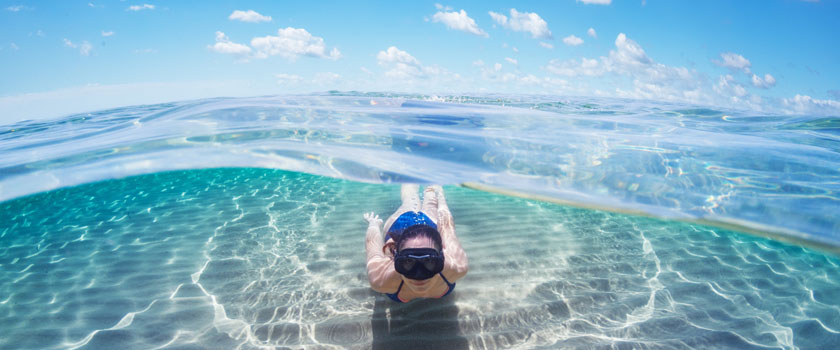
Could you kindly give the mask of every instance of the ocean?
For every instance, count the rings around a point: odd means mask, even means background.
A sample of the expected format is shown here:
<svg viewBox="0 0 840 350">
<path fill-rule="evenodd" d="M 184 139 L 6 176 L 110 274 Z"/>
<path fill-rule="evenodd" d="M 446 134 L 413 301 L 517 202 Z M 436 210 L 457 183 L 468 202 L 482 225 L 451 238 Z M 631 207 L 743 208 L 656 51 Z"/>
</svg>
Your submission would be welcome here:
<svg viewBox="0 0 840 350">
<path fill-rule="evenodd" d="M 0 349 L 426 349 L 825 349 L 840 344 L 840 223 L 837 213 L 840 183 L 840 120 L 836 117 L 773 115 L 652 101 L 571 97 L 493 95 L 447 96 L 329 92 L 324 94 L 211 99 L 129 107 L 0 126 L 0 330 Z M 364 264 L 365 211 L 388 217 L 399 205 L 399 183 L 442 184 L 471 268 L 450 297 L 396 304 L 369 288 Z"/>
</svg>

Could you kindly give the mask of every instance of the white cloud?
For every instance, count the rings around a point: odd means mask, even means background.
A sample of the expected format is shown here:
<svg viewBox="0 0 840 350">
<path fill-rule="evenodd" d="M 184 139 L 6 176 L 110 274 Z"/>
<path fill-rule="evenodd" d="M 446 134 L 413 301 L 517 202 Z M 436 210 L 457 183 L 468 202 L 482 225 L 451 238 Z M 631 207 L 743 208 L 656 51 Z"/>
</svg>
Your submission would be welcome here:
<svg viewBox="0 0 840 350">
<path fill-rule="evenodd" d="M 506 26 L 507 24 L 508 19 L 505 15 L 491 11 L 488 12 L 488 13 L 494 21 L 503 26 Z"/>
<path fill-rule="evenodd" d="M 438 3 L 435 4 L 436 9 L 444 11 L 452 11 L 452 7 L 448 6 L 445 6 Z"/>
<path fill-rule="evenodd" d="M 502 64 L 500 63 L 495 63 L 494 66 L 494 70 L 496 71 L 500 71 L 502 68 Z"/>
<path fill-rule="evenodd" d="M 696 72 L 683 67 L 672 67 L 653 61 L 638 44 L 622 33 L 617 36 L 615 43 L 615 49 L 610 51 L 608 56 L 603 56 L 598 59 L 582 58 L 578 60 L 573 59 L 564 61 L 558 60 L 553 60 L 544 68 L 549 72 L 557 75 L 571 77 L 585 76 L 592 77 L 601 77 L 609 74 L 615 77 L 625 77 L 632 82 L 628 89 L 620 87 L 621 81 L 612 80 L 609 84 L 617 87 L 615 94 L 620 97 L 643 98 L 651 98 L 659 100 L 698 100 L 702 92 L 700 84 L 702 80 Z"/>
<path fill-rule="evenodd" d="M 656 64 L 649 58 L 641 47 L 635 41 L 628 39 L 624 33 L 620 33 L 615 40 L 615 50 L 611 50 L 608 57 L 601 57 L 600 61 L 595 59 L 582 58 L 579 63 L 574 59 L 565 61 L 555 60 L 550 61 L 546 68 L 550 71 L 559 75 L 574 76 L 599 76 L 609 72 L 631 75 L 641 73 L 654 77 L 663 75 L 666 66 L 660 64 Z"/>
<path fill-rule="evenodd" d="M 731 72 L 741 71 L 750 77 L 750 81 L 754 87 L 765 89 L 775 86 L 776 80 L 772 75 L 766 74 L 762 77 L 751 72 L 751 62 L 740 54 L 730 52 L 720 53 L 721 60 L 712 60 L 712 62 L 719 66 L 730 69 Z"/>
<path fill-rule="evenodd" d="M 569 35 L 562 40 L 566 45 L 571 46 L 577 46 L 583 44 L 584 40 L 574 35 Z"/>
<path fill-rule="evenodd" d="M 302 56 L 336 59 L 340 58 L 341 54 L 337 48 L 327 51 L 323 38 L 314 36 L 304 29 L 288 27 L 279 29 L 277 36 L 254 37 L 248 45 L 233 42 L 222 32 L 216 31 L 216 43 L 207 47 L 213 51 L 226 54 L 234 54 L 249 58 L 256 58 L 263 59 L 272 56 L 281 56 L 293 61 Z"/>
<path fill-rule="evenodd" d="M 607 5 L 611 4 L 611 0 L 577 0 L 577 2 L 581 2 L 588 5 L 589 4 Z"/>
<path fill-rule="evenodd" d="M 815 99 L 807 95 L 801 95 L 797 94 L 792 98 L 786 98 L 782 99 L 782 104 L 796 113 L 808 113 L 831 114 L 835 114 L 840 113 L 840 102 L 833 100 L 825 100 Z"/>
<path fill-rule="evenodd" d="M 769 74 L 765 74 L 764 78 L 758 76 L 753 74 L 751 79 L 753 86 L 760 88 L 764 88 L 764 89 L 772 87 L 776 84 L 776 80 L 773 76 Z"/>
<path fill-rule="evenodd" d="M 553 44 L 541 41 L 540 43 L 539 41 L 539 45 L 545 48 L 552 49 L 554 48 L 554 46 Z"/>
<path fill-rule="evenodd" d="M 595 30 L 593 30 L 595 29 L 590 27 L 587 32 L 588 35 L 593 38 L 597 38 L 597 34 Z"/>
<path fill-rule="evenodd" d="M 114 35 L 114 32 L 112 31 L 103 31 L 105 30 L 101 31 L 101 35 L 104 37 L 109 37 Z"/>
<path fill-rule="evenodd" d="M 85 56 L 89 56 L 92 46 L 88 41 L 84 41 L 80 44 L 73 43 L 73 42 L 68 39 L 64 38 L 63 41 L 66 47 L 74 48 L 75 49 L 79 49 L 81 55 Z"/>
<path fill-rule="evenodd" d="M 518 61 L 515 59 L 509 57 L 505 57 L 505 61 L 506 61 L 514 65 L 518 65 Z"/>
<path fill-rule="evenodd" d="M 741 71 L 750 77 L 750 81 L 754 87 L 758 88 L 765 89 L 775 86 L 777 80 L 770 74 L 766 74 L 762 77 L 751 72 L 751 62 L 740 54 L 730 52 L 720 53 L 720 60 L 712 60 L 712 62 L 719 66 L 730 69 L 731 72 Z"/>
<path fill-rule="evenodd" d="M 12 5 L 14 6 L 10 6 L 6 7 L 6 10 L 9 11 L 14 12 L 18 12 L 22 10 L 28 9 L 26 6 L 22 5 Z"/>
<path fill-rule="evenodd" d="M 133 5 L 128 8 L 128 10 L 134 11 L 149 10 L 153 10 L 155 9 L 155 5 L 148 4 L 145 4 L 141 5 Z"/>
<path fill-rule="evenodd" d="M 584 95 L 599 95 L 619 97 L 653 99 L 661 101 L 676 101 L 743 108 L 748 108 L 755 111 L 797 113 L 831 114 L 840 112 L 840 103 L 836 100 L 821 100 L 802 95 L 787 99 L 777 99 L 760 96 L 750 91 L 753 87 L 768 88 L 776 85 L 776 78 L 769 74 L 759 75 L 751 73 L 744 78 L 739 75 L 751 67 L 749 61 L 737 54 L 732 53 L 722 54 L 717 64 L 734 71 L 712 79 L 694 70 L 683 67 L 662 64 L 649 57 L 640 45 L 623 34 L 619 34 L 614 41 L 615 47 L 606 55 L 596 58 L 580 58 L 568 60 L 552 60 L 543 69 L 553 75 L 564 77 L 587 77 L 587 79 L 570 79 L 571 84 L 563 85 L 551 85 L 550 88 L 578 92 Z M 599 86 L 610 86 L 614 91 L 602 91 Z"/>
<path fill-rule="evenodd" d="M 480 60 L 473 61 L 473 65 L 476 66 L 484 66 L 485 64 L 483 60 L 479 59 Z"/>
<path fill-rule="evenodd" d="M 478 27 L 474 19 L 470 18 L 462 8 L 459 12 L 446 12 L 440 11 L 434 14 L 432 18 L 432 22 L 439 22 L 445 24 L 448 28 L 467 32 L 479 36 L 488 37 L 488 34 Z"/>
<path fill-rule="evenodd" d="M 399 50 L 396 46 L 391 46 L 385 51 L 380 51 L 377 56 L 378 64 L 387 70 L 385 74 L 387 76 L 395 78 L 406 78 L 419 77 L 423 76 L 423 68 L 419 61 L 411 55 L 405 51 Z"/>
<path fill-rule="evenodd" d="M 294 60 L 303 55 L 313 57 L 326 58 L 335 60 L 341 57 L 341 54 L 337 48 L 333 48 L 328 54 L 323 38 L 314 36 L 304 29 L 289 27 L 284 29 L 279 29 L 277 36 L 256 37 L 251 40 L 251 46 L 256 51 L 254 55 L 258 58 L 264 58 L 277 55 L 284 57 L 290 60 Z"/>
<path fill-rule="evenodd" d="M 11 43 L 10 46 L 11 49 L 16 51 L 20 49 L 19 48 L 15 43 Z"/>
<path fill-rule="evenodd" d="M 616 51 L 610 51 L 610 57 L 615 61 L 622 64 L 633 65 L 643 65 L 651 63 L 652 61 L 646 54 L 642 48 L 635 41 L 628 39 L 624 33 L 620 33 L 615 40 Z"/>
<path fill-rule="evenodd" d="M 151 54 L 159 52 L 155 49 L 149 48 L 146 49 L 135 49 L 133 52 L 136 54 Z"/>
<path fill-rule="evenodd" d="M 399 50 L 396 46 L 391 46 L 385 51 L 380 51 L 377 56 L 378 62 L 387 64 L 394 63 L 401 63 L 414 66 L 419 66 L 420 62 L 415 58 L 405 51 Z"/>
<path fill-rule="evenodd" d="M 740 70 L 745 73 L 749 74 L 751 65 L 750 61 L 745 58 L 741 55 L 730 52 L 720 54 L 722 60 L 712 60 L 712 62 L 722 67 L 728 68 L 732 70 Z"/>
<path fill-rule="evenodd" d="M 243 11 L 239 10 L 234 10 L 229 17 L 230 20 L 238 20 L 238 21 L 255 23 L 264 22 L 268 22 L 273 19 L 269 16 L 265 16 L 258 13 L 252 10 Z"/>
<path fill-rule="evenodd" d="M 533 38 L 543 38 L 548 39 L 552 38 L 552 34 L 548 28 L 546 21 L 541 18 L 537 13 L 519 12 L 513 8 L 510 11 L 510 18 L 502 14 L 491 11 L 489 11 L 489 14 L 494 21 L 506 28 L 516 31 L 532 33 L 531 34 Z"/>
<path fill-rule="evenodd" d="M 252 51 L 250 47 L 246 45 L 232 42 L 223 32 L 217 30 L 216 35 L 216 43 L 213 45 L 208 45 L 209 49 L 215 52 L 226 54 L 242 55 L 243 56 L 248 54 Z"/>
<path fill-rule="evenodd" d="M 456 73 L 452 73 L 445 69 L 436 65 L 424 65 L 417 59 L 407 52 L 399 49 L 394 46 L 392 46 L 387 49 L 378 53 L 377 57 L 378 65 L 385 70 L 384 75 L 386 79 L 381 81 L 385 86 L 403 89 L 408 85 L 421 84 L 428 87 L 435 86 L 445 86 L 448 88 L 453 87 L 457 83 L 461 82 L 461 76 Z"/>
<path fill-rule="evenodd" d="M 730 102 L 737 103 L 742 99 L 739 99 L 747 95 L 747 92 L 743 85 L 735 81 L 735 79 L 731 74 L 719 76 L 718 83 L 713 86 L 713 90 L 722 96 L 729 99 Z"/>
</svg>

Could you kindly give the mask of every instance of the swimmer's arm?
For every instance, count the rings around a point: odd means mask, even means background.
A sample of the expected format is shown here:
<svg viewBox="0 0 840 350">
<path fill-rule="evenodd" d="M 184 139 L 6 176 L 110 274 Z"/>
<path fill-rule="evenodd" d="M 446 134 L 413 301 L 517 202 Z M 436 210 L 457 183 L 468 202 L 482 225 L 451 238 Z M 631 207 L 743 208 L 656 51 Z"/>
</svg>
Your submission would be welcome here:
<svg viewBox="0 0 840 350">
<path fill-rule="evenodd" d="M 439 231 L 441 235 L 445 259 L 445 266 L 444 273 L 451 282 L 461 278 L 467 274 L 468 270 L 468 259 L 455 233 L 454 221 L 448 207 L 442 189 L 437 193 L 438 207 Z"/>
<path fill-rule="evenodd" d="M 397 289 L 400 278 L 393 265 L 393 260 L 384 254 L 382 249 L 384 242 L 381 227 L 382 221 L 371 213 L 364 216 L 370 222 L 366 234 L 366 243 L 367 269 L 369 281 L 371 286 L 375 291 L 385 293 L 392 293 Z"/>
</svg>

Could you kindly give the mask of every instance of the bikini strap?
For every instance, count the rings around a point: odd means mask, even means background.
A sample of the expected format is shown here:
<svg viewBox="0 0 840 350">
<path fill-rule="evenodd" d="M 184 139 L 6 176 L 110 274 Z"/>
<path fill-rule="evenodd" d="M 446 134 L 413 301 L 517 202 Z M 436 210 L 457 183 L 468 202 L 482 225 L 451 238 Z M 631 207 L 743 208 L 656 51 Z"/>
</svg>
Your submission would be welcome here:
<svg viewBox="0 0 840 350">
<path fill-rule="evenodd" d="M 398 296 L 399 292 L 400 292 L 402 287 L 404 283 L 402 280 L 396 292 L 392 294 L 385 293 L 387 294 L 384 294 L 394 301 L 399 303 L 403 303 L 403 302 Z"/>
<path fill-rule="evenodd" d="M 439 274 L 445 282 L 450 288 L 454 286 L 454 283 L 450 283 L 442 273 L 441 271 Z"/>
</svg>

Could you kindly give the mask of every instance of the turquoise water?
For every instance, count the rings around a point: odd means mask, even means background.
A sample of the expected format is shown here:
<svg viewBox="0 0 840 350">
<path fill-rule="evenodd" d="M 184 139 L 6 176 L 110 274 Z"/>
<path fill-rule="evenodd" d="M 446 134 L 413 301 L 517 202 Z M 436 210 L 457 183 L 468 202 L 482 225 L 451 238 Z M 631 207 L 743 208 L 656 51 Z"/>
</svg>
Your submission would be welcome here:
<svg viewBox="0 0 840 350">
<path fill-rule="evenodd" d="M 123 108 L 0 127 L 0 327 L 1 349 L 327 349 L 338 348 L 557 349 L 824 349 L 840 344 L 840 224 L 837 214 L 840 167 L 837 118 L 763 115 L 646 101 L 528 96 L 421 96 L 329 93 L 321 95 L 215 99 Z M 399 182 L 443 183 L 461 241 L 470 259 L 470 271 L 449 298 L 396 305 L 369 289 L 364 266 L 364 211 L 387 216 L 399 205 Z"/>
<path fill-rule="evenodd" d="M 470 258 L 470 273 L 460 281 L 452 297 L 398 305 L 369 289 L 364 266 L 363 238 L 366 225 L 361 213 L 370 209 L 384 216 L 399 205 L 399 185 L 366 184 L 292 172 L 256 169 L 217 169 L 158 173 L 62 189 L 1 203 L 0 291 L 0 349 L 134 349 L 395 348 L 496 349 L 503 348 L 794 349 L 823 349 L 840 342 L 840 260 L 814 251 L 715 228 L 574 208 L 449 186 L 445 187 L 461 240 Z"/>
</svg>

